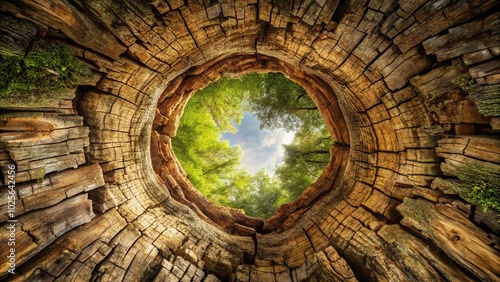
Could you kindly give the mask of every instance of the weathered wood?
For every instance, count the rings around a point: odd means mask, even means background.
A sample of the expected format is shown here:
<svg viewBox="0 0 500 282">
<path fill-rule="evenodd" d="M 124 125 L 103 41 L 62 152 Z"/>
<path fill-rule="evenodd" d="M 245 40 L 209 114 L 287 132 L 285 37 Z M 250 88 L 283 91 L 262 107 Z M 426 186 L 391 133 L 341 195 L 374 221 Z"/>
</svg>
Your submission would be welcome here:
<svg viewBox="0 0 500 282">
<path fill-rule="evenodd" d="M 19 265 L 33 256 L 46 247 L 59 237 L 76 227 L 89 222 L 94 217 L 91 201 L 87 200 L 87 194 L 80 194 L 80 195 L 70 198 L 46 209 L 42 209 L 33 214 L 28 214 L 21 216 L 17 219 L 19 223 L 14 223 L 15 227 L 15 237 L 16 261 Z M 10 254 L 10 248 L 1 248 L 2 260 L 7 257 L 8 253 Z M 7 263 L 3 263 L 0 267 L 1 273 L 6 273 L 9 267 Z M 9 233 L 3 231 L 1 235 L 3 242 L 7 242 Z M 13 223 L 6 222 L 1 225 L 4 230 Z"/>
<path fill-rule="evenodd" d="M 378 233 L 387 243 L 387 251 L 392 254 L 396 260 L 397 264 L 403 269 L 405 269 L 410 279 L 418 281 L 430 281 L 439 280 L 443 277 L 450 281 L 474 281 L 475 279 L 467 274 L 463 270 L 454 268 L 452 264 L 440 258 L 440 254 L 433 252 L 431 247 L 405 230 L 399 225 L 385 225 Z M 435 264 L 436 261 L 443 261 L 439 264 Z"/>
<path fill-rule="evenodd" d="M 2 34 L 0 36 L 0 55 L 5 56 L 24 56 L 28 47 L 38 31 L 39 28 L 31 22 L 27 20 L 19 19 L 9 14 L 4 13 L 0 13 L 0 30 Z"/>
<path fill-rule="evenodd" d="M 486 233 L 477 227 L 461 215 L 456 209 L 440 204 L 434 205 L 423 200 L 416 200 L 406 199 L 402 205 L 397 208 L 403 216 L 402 224 L 415 230 L 436 244 L 441 249 L 452 259 L 466 269 L 484 281 L 495 281 L 499 279 L 500 275 L 500 254 L 496 250 L 489 246 L 491 242 Z"/>
<path fill-rule="evenodd" d="M 16 216 L 17 275 L 6 276 L 6 249 L 2 247 L 0 279 L 19 281 L 51 280 L 204 281 L 432 281 L 436 280 L 467 281 L 498 279 L 498 226 L 494 225 L 495 213 L 485 212 L 455 195 L 459 167 L 476 164 L 499 172 L 498 115 L 494 93 L 499 81 L 498 15 L 495 0 L 451 1 L 324 1 L 273 1 L 269 0 L 229 1 L 113 1 L 3 0 L 0 11 L 25 24 L 29 32 L 20 34 L 18 26 L 0 25 L 0 41 L 7 35 L 10 48 L 19 53 L 39 27 L 38 37 L 55 38 L 68 44 L 96 74 L 60 96 L 48 96 L 41 103 L 0 102 L 0 163 L 2 174 L 0 209 L 8 209 L 8 165 L 16 165 Z M 322 176 L 295 201 L 282 206 L 273 217 L 266 219 L 251 218 L 235 209 L 217 207 L 193 188 L 171 150 L 170 139 L 174 137 L 187 100 L 195 91 L 227 74 L 242 74 L 255 71 L 279 71 L 306 88 L 320 111 L 331 135 L 340 146 L 332 148 L 332 157 Z M 452 80 L 467 73 L 484 93 L 476 95 L 462 91 Z M 6 214 L 0 217 L 2 229 L 8 224 Z M 2 241 L 11 235 L 0 231 Z"/>
<path fill-rule="evenodd" d="M 9 1 L 0 7 L 2 11 L 21 15 L 26 18 L 30 19 L 35 22 L 38 22 L 45 26 L 50 26 L 62 30 L 68 36 L 81 45 L 90 47 L 90 49 L 96 50 L 113 58 L 117 59 L 119 55 L 125 51 L 125 49 L 110 32 L 101 28 L 92 20 L 86 15 L 81 13 L 74 7 L 67 3 L 56 0 L 48 0 L 35 3 L 31 3 L 28 1 Z"/>
</svg>

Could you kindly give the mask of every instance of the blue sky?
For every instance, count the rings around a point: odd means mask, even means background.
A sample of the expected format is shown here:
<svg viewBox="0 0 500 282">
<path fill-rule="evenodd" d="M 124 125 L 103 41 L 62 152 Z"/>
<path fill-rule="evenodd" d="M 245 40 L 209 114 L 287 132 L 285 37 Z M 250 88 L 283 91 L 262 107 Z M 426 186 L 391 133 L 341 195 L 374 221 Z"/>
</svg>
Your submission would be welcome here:
<svg viewBox="0 0 500 282">
<path fill-rule="evenodd" d="M 294 132 L 287 133 L 284 129 L 268 130 L 266 129 L 262 130 L 259 128 L 260 122 L 256 116 L 252 113 L 246 112 L 240 125 L 235 125 L 238 130 L 237 134 L 223 133 L 222 140 L 228 140 L 231 147 L 239 144 L 243 152 L 240 166 L 247 169 L 252 175 L 264 167 L 268 173 L 273 174 L 276 164 L 281 163 L 283 155 L 283 151 L 282 144 L 289 144 L 293 140 Z"/>
</svg>

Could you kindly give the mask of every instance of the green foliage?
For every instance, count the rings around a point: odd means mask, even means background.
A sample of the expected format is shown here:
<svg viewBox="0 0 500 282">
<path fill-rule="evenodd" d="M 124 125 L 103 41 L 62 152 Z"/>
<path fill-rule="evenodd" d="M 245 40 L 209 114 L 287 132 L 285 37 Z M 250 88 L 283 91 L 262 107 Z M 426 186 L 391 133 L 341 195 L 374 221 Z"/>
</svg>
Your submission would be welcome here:
<svg viewBox="0 0 500 282">
<path fill-rule="evenodd" d="M 500 212 L 500 180 L 498 177 L 498 172 L 493 171 L 490 169 L 476 165 L 471 165 L 469 166 L 465 166 L 458 169 L 458 178 L 463 181 L 458 187 L 458 192 L 461 197 L 473 204 L 481 206 L 485 210 L 490 207 Z"/>
<path fill-rule="evenodd" d="M 239 147 L 232 148 L 227 141 L 220 141 L 221 133 L 210 113 L 206 108 L 205 100 L 203 95 L 196 95 L 192 97 L 185 110 L 180 123 L 176 138 L 172 139 L 172 145 L 177 156 L 193 185 L 201 192 L 206 195 L 214 195 L 210 198 L 217 204 L 226 204 L 227 200 L 223 199 L 223 195 L 230 193 L 232 179 L 236 177 L 239 171 L 238 166 L 241 155 L 241 151 Z"/>
<path fill-rule="evenodd" d="M 12 56 L 10 57 L 6 57 L 1 59 L 0 62 L 0 95 L 1 97 L 3 90 L 9 88 L 10 83 L 21 71 L 21 65 L 22 59 L 19 57 Z"/>
<path fill-rule="evenodd" d="M 281 205 L 289 201 L 289 196 L 286 190 L 282 189 L 280 182 L 276 178 L 272 177 L 263 170 L 261 170 L 254 175 L 248 178 L 247 183 L 239 188 L 233 196 L 235 198 L 230 202 L 229 206 L 242 209 L 250 216 L 266 218 L 272 216 Z"/>
<path fill-rule="evenodd" d="M 255 94 L 249 96 L 250 101 L 248 107 L 249 111 L 256 113 L 261 123 L 261 128 L 266 128 L 270 129 L 283 128 L 289 132 L 303 126 L 304 122 L 309 121 L 316 121 L 315 125 L 317 125 L 317 120 L 322 121 L 321 117 L 314 103 L 301 86 L 291 81 L 279 73 L 268 73 L 266 74 L 251 74 L 245 77 L 244 81 L 250 81 L 255 88 Z"/>
<path fill-rule="evenodd" d="M 72 50 L 68 47 L 62 44 L 58 44 L 45 41 L 37 41 L 30 50 L 24 57 L 20 56 L 0 56 L 0 97 L 13 97 L 22 99 L 24 97 L 37 95 L 50 92 L 58 92 L 67 87 L 74 86 L 80 77 L 90 74 L 89 70 L 74 56 Z"/>
<path fill-rule="evenodd" d="M 191 98 L 182 116 L 176 138 L 172 139 L 172 147 L 193 185 L 216 204 L 243 209 L 247 215 L 266 218 L 272 215 L 281 204 L 291 201 L 300 195 L 302 191 L 317 179 L 330 159 L 329 148 L 333 143 L 318 111 L 305 90 L 279 73 L 256 74 L 252 73 L 239 78 L 224 77 L 199 91 Z M 221 141 L 221 132 L 236 132 L 235 123 L 239 124 L 246 111 L 254 112 L 261 122 L 261 127 L 270 129 L 284 128 L 288 131 L 298 131 L 291 145 L 285 146 L 285 157 L 284 164 L 278 167 L 274 177 L 262 170 L 253 175 L 238 167 L 242 151 L 237 147 L 231 148 L 226 141 Z"/>
<path fill-rule="evenodd" d="M 217 124 L 223 132 L 234 132 L 233 121 L 239 124 L 245 111 L 252 112 L 256 114 L 261 123 L 261 128 L 274 129 L 279 128 L 283 128 L 287 131 L 295 130 L 308 122 L 310 126 L 317 126 L 321 125 L 321 117 L 314 103 L 310 98 L 302 87 L 288 79 L 281 73 L 253 73 L 237 78 L 224 77 L 196 93 L 204 96 L 204 102 Z"/>
<path fill-rule="evenodd" d="M 330 148 L 334 143 L 329 134 L 324 124 L 319 127 L 302 126 L 295 136 L 293 141 L 288 145 L 284 145 L 285 152 L 284 163 L 276 167 L 276 174 L 285 189 L 289 191 L 291 199 L 295 199 L 302 193 L 303 189 L 307 187 L 318 179 L 328 162 L 330 157 Z"/>
<path fill-rule="evenodd" d="M 234 123 L 240 124 L 243 117 L 245 106 L 245 101 L 250 91 L 245 86 L 250 84 L 246 84 L 239 79 L 235 79 L 227 77 L 223 77 L 217 81 L 196 92 L 195 97 L 204 108 L 209 112 L 211 117 L 222 132 L 228 132 L 235 133 L 236 129 Z"/>
</svg>

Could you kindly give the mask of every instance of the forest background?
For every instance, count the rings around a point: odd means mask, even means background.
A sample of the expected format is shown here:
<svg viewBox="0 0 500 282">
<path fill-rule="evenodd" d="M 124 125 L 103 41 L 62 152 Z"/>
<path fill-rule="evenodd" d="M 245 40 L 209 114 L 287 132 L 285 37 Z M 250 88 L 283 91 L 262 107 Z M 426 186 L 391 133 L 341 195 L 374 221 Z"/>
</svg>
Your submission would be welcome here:
<svg viewBox="0 0 500 282">
<path fill-rule="evenodd" d="M 297 198 L 305 188 L 317 180 L 330 158 L 330 148 L 334 143 L 316 106 L 303 88 L 280 73 L 251 73 L 238 78 L 225 77 L 196 92 L 189 101 L 180 122 L 176 137 L 172 139 L 172 145 L 175 153 L 193 186 L 218 205 L 243 209 L 248 216 L 267 218 L 274 214 L 278 207 Z M 282 163 L 277 164 L 274 173 L 262 169 L 253 175 L 240 165 L 242 151 L 239 145 L 231 146 L 228 141 L 221 138 L 224 133 L 235 133 L 245 113 L 252 113 L 259 119 L 261 129 L 283 129 L 288 132 L 296 132 L 292 142 L 284 145 L 284 155 Z"/>
</svg>

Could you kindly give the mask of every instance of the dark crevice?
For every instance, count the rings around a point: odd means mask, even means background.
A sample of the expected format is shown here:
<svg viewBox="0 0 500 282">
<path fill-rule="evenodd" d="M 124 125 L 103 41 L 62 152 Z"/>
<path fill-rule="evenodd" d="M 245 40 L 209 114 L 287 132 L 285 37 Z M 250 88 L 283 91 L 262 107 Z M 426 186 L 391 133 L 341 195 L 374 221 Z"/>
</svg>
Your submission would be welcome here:
<svg viewBox="0 0 500 282">
<path fill-rule="evenodd" d="M 194 36 L 189 28 L 189 27 L 186 21 L 184 16 L 181 16 L 182 21 L 183 19 L 184 26 L 187 31 L 192 39 L 193 42 L 198 50 L 201 50 Z"/>
<path fill-rule="evenodd" d="M 373 281 L 370 276 L 368 272 L 371 270 L 367 269 L 366 256 L 362 256 L 364 257 L 360 259 L 358 258 L 354 258 L 349 255 L 349 253 L 352 253 L 351 255 L 354 255 L 351 251 L 345 251 L 349 249 L 350 245 L 350 239 L 346 246 L 343 250 L 336 248 L 337 252 L 342 256 L 347 263 L 352 271 L 357 281 Z"/>
<path fill-rule="evenodd" d="M 243 262 L 250 265 L 255 263 L 255 259 L 258 251 L 258 243 L 257 234 L 255 233 L 254 232 L 251 236 L 253 242 L 254 248 L 254 253 L 252 254 L 248 253 L 244 253 Z"/>
<path fill-rule="evenodd" d="M 142 281 L 153 281 L 157 276 L 161 270 L 162 266 L 162 262 L 164 258 L 158 253 L 156 257 L 154 259 L 147 267 L 144 272 L 143 276 Z"/>
<path fill-rule="evenodd" d="M 101 276 L 106 273 L 107 270 L 105 268 L 103 272 L 101 269 L 101 268 L 104 264 L 106 262 L 111 258 L 114 253 L 116 249 L 116 247 L 114 247 L 100 262 L 96 264 L 96 265 L 92 271 L 90 281 L 92 282 L 96 282 L 101 280 Z"/>
<path fill-rule="evenodd" d="M 349 5 L 348 1 L 339 1 L 339 3 L 337 6 L 335 11 L 330 20 L 333 21 L 340 23 L 342 20 L 346 14 L 349 7 Z"/>
<path fill-rule="evenodd" d="M 23 225 L 21 223 L 20 225 L 20 229 L 28 235 L 34 243 L 38 245 L 39 243 L 39 239 L 35 238 L 37 237 L 31 233 L 30 230 L 27 230 L 23 229 Z M 49 229 L 50 233 L 51 232 L 53 231 Z M 37 210 L 32 210 L 32 212 L 33 212 Z"/>
<path fill-rule="evenodd" d="M 316 254 L 318 251 L 315 247 L 313 243 L 312 239 L 308 233 L 307 230 L 302 227 L 301 228 L 301 229 L 308 240 L 311 246 L 311 247 L 314 251 Z"/>
</svg>

